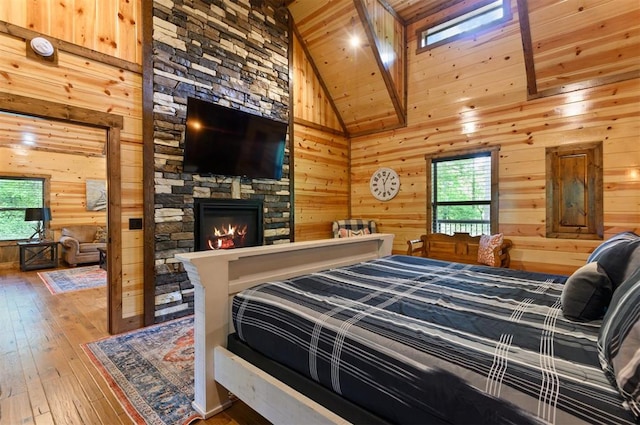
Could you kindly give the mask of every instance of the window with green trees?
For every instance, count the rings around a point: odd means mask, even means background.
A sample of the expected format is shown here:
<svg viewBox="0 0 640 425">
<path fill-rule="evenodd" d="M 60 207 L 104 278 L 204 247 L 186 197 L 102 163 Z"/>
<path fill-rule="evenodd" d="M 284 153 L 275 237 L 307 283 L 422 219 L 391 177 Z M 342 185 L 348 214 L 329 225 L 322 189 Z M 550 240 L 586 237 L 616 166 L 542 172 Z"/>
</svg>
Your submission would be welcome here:
<svg viewBox="0 0 640 425">
<path fill-rule="evenodd" d="M 44 206 L 45 186 L 45 178 L 24 178 L 0 176 L 0 241 L 28 239 L 34 232 L 34 228 L 37 223 L 25 221 L 25 208 L 38 208 Z"/>
<path fill-rule="evenodd" d="M 490 150 L 470 151 L 427 157 L 429 176 L 427 184 L 429 204 L 428 210 L 428 216 L 431 220 L 431 232 L 440 233 L 452 234 L 458 232 L 474 235 L 497 233 L 498 229 L 497 216 L 497 149 Z"/>
</svg>

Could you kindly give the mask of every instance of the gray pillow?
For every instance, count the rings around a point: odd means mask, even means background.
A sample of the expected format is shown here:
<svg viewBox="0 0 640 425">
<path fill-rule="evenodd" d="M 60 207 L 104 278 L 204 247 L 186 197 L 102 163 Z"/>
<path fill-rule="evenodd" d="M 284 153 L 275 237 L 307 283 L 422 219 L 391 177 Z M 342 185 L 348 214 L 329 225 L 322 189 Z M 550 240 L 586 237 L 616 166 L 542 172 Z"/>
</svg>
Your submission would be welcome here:
<svg viewBox="0 0 640 425">
<path fill-rule="evenodd" d="M 574 272 L 567 280 L 564 286 L 561 296 L 561 300 L 563 315 L 568 319 L 582 322 L 600 319 L 604 316 L 606 310 L 611 300 L 613 289 L 611 281 L 601 266 L 596 261 L 585 265 Z"/>
<path fill-rule="evenodd" d="M 589 256 L 587 260 L 587 263 L 595 261 L 598 261 L 601 256 L 609 249 L 622 242 L 626 242 L 630 241 L 637 240 L 640 236 L 630 231 L 626 231 L 617 234 L 606 240 L 599 245 Z"/>
<path fill-rule="evenodd" d="M 603 319 L 598 338 L 597 344 L 599 359 L 606 376 L 619 391 L 625 402 L 623 404 L 638 418 L 640 410 L 640 358 L 637 354 L 640 349 L 640 267 L 630 274 L 615 292 L 606 315 Z"/>
<path fill-rule="evenodd" d="M 603 252 L 596 261 L 604 269 L 612 283 L 614 290 L 622 284 L 640 265 L 640 238 L 635 238 L 637 239 L 621 241 Z"/>
</svg>

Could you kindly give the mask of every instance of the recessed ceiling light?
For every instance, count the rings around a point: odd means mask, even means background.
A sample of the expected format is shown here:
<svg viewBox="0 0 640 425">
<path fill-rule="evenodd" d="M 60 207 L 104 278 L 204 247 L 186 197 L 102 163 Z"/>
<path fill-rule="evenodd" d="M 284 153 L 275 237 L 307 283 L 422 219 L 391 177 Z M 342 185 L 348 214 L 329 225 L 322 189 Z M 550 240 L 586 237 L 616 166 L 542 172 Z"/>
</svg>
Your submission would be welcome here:
<svg viewBox="0 0 640 425">
<path fill-rule="evenodd" d="M 23 144 L 28 145 L 35 145 L 35 136 L 31 133 L 27 132 L 23 132 L 22 135 L 22 140 Z"/>
<path fill-rule="evenodd" d="M 357 35 L 353 35 L 352 37 L 351 35 L 350 43 L 352 47 L 359 47 L 360 45 L 360 40 L 358 36 Z"/>
</svg>

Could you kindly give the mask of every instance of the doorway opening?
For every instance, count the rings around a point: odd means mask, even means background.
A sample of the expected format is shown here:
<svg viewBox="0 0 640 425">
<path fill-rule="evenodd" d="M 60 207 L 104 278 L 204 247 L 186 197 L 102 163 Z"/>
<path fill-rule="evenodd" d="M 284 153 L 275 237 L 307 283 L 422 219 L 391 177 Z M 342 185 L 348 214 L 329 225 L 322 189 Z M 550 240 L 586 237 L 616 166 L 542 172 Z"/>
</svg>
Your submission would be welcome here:
<svg viewBox="0 0 640 425">
<path fill-rule="evenodd" d="M 121 160 L 120 133 L 123 126 L 123 120 L 121 116 L 83 108 L 8 93 L 0 92 L 0 111 L 36 117 L 88 127 L 104 129 L 106 133 L 106 139 L 104 147 L 104 155 L 106 159 L 106 181 L 108 192 L 106 221 L 108 232 L 107 257 L 113 260 L 108 262 L 107 273 L 107 327 L 110 334 L 118 333 L 141 326 L 143 314 L 139 317 L 129 318 L 122 318 L 122 263 L 118 260 L 121 256 L 122 246 L 121 234 L 122 230 L 121 217 L 122 213 L 121 202 L 121 179 L 120 172 L 112 172 L 108 170 L 121 170 Z"/>
</svg>

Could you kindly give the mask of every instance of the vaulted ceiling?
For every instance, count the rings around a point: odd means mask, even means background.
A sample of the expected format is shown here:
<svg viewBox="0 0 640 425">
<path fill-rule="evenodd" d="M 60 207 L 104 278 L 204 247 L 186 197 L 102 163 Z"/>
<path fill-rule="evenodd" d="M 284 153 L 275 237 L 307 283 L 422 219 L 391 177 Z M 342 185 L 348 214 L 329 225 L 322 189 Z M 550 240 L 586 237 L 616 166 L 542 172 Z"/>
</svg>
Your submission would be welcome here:
<svg viewBox="0 0 640 425">
<path fill-rule="evenodd" d="M 393 128 L 404 125 L 406 112 L 405 92 L 404 25 L 377 1 L 331 0 L 295 0 L 288 7 L 294 20 L 296 35 L 299 39 L 331 99 L 345 131 L 351 135 Z M 352 45 L 353 38 L 359 39 L 359 44 Z"/>
<path fill-rule="evenodd" d="M 354 136 L 405 126 L 406 119 L 406 25 L 461 3 L 467 4 L 468 0 L 293 0 L 287 4 L 294 21 L 294 31 L 320 79 L 346 134 Z M 360 40 L 358 46 L 351 43 L 354 38 Z"/>
<path fill-rule="evenodd" d="M 481 0 L 289 0 L 287 4 L 294 22 L 294 31 L 328 96 L 346 135 L 355 136 L 404 126 L 406 122 L 406 30 L 412 23 L 437 21 L 452 13 L 464 12 Z M 640 3 L 636 0 L 620 0 L 613 9 L 607 1 L 588 4 L 581 2 L 537 2 L 518 0 L 511 2 L 515 19 L 519 19 L 529 97 L 534 98 L 587 88 L 621 80 L 640 77 Z M 356 48 L 349 41 L 355 36 L 362 41 Z"/>
<path fill-rule="evenodd" d="M 448 9 L 448 8 L 460 3 L 469 3 L 469 1 L 461 0 L 386 0 L 386 2 L 389 6 L 405 24 L 411 23 L 440 11 Z"/>
</svg>

